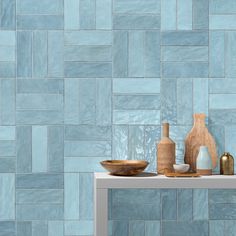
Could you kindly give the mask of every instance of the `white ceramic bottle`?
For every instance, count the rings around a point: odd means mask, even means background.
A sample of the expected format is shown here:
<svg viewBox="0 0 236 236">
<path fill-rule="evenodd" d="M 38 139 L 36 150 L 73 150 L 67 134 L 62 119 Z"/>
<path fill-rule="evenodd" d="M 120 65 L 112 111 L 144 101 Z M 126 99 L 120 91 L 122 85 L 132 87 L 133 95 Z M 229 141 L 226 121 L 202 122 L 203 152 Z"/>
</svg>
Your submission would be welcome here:
<svg viewBox="0 0 236 236">
<path fill-rule="evenodd" d="M 200 146 L 199 151 L 197 158 L 196 166 L 197 172 L 198 173 L 201 175 L 212 175 L 212 160 L 208 150 L 208 147 L 206 146 Z"/>
</svg>

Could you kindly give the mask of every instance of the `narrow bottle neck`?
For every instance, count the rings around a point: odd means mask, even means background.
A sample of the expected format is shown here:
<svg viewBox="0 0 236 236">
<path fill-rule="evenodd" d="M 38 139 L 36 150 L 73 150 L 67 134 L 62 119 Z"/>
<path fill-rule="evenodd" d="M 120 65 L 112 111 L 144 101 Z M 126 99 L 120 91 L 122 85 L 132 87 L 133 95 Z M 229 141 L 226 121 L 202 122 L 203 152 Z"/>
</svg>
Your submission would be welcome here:
<svg viewBox="0 0 236 236">
<path fill-rule="evenodd" d="M 163 123 L 163 137 L 169 137 L 169 123 Z"/>
<path fill-rule="evenodd" d="M 205 120 L 205 114 L 194 114 L 194 126 L 202 127 L 206 127 Z"/>
</svg>

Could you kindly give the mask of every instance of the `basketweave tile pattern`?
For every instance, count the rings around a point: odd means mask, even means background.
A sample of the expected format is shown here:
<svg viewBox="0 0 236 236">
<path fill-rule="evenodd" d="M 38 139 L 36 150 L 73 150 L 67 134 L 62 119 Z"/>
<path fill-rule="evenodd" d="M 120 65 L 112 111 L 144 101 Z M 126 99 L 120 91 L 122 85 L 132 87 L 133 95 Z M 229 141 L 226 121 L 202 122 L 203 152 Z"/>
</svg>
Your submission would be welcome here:
<svg viewBox="0 0 236 236">
<path fill-rule="evenodd" d="M 181 162 L 184 150 L 183 141 L 192 124 L 192 114 L 198 112 L 206 112 L 208 126 L 216 140 L 219 156 L 225 149 L 236 156 L 235 142 L 236 138 L 236 65 L 236 2 L 232 0 L 37 0 L 0 0 L 0 236 L 93 236 L 93 171 L 103 171 L 98 162 L 105 159 L 147 159 L 150 163 L 148 171 L 156 171 L 156 155 L 155 142 L 161 138 L 161 122 L 168 121 L 171 125 L 170 133 L 177 145 L 177 162 Z M 109 190 L 109 234 L 113 236 L 158 236 L 187 235 L 208 236 L 235 235 L 236 209 L 236 192 L 232 190 L 171 189 L 163 190 L 121 190 Z"/>
</svg>

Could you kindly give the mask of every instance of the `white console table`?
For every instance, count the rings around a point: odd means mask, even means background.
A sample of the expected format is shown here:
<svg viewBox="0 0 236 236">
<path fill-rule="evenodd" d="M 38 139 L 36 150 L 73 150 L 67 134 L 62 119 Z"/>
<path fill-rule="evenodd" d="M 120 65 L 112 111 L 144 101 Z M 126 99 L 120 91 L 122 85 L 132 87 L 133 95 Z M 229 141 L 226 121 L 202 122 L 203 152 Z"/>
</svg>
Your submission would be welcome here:
<svg viewBox="0 0 236 236">
<path fill-rule="evenodd" d="M 144 173 L 138 176 L 130 177 L 121 177 L 109 175 L 108 173 L 94 173 L 94 208 L 95 212 L 94 217 L 94 236 L 108 236 L 108 189 L 123 188 L 121 189 L 140 188 L 148 189 L 151 188 L 161 188 L 159 189 L 168 188 L 195 188 L 218 189 L 232 189 L 236 188 L 236 176 L 225 176 L 219 175 L 205 176 L 193 178 L 168 178 L 162 175 L 158 175 L 149 173 Z"/>
</svg>

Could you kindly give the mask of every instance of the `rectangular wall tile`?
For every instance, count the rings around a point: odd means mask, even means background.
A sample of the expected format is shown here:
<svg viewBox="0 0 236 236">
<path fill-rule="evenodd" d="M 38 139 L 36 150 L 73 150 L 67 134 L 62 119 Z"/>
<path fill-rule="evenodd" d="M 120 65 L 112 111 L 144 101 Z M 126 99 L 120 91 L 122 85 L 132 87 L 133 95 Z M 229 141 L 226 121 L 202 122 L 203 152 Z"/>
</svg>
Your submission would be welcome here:
<svg viewBox="0 0 236 236">
<path fill-rule="evenodd" d="M 25 221 L 27 222 L 23 221 L 18 221 L 17 224 L 17 235 L 20 236 L 32 236 L 32 223 L 28 221 L 29 222 Z"/>
<path fill-rule="evenodd" d="M 160 227 L 161 229 L 160 222 L 161 221 L 146 221 L 145 224 L 145 235 L 148 236 L 159 236 L 161 235 L 160 231 L 161 233 Z"/>
<path fill-rule="evenodd" d="M 209 0 L 193 0 L 193 29 L 199 30 L 204 29 L 208 29 L 209 27 Z"/>
<path fill-rule="evenodd" d="M 210 94 L 209 97 L 209 105 L 210 109 L 235 109 L 236 107 L 234 100 L 236 98 L 236 94 Z"/>
<path fill-rule="evenodd" d="M 48 232 L 47 226 L 47 222 L 45 221 L 33 221 L 32 224 L 32 235 L 35 236 L 45 235 L 47 236 L 47 230 Z"/>
<path fill-rule="evenodd" d="M 129 232 L 129 225 L 127 221 L 123 220 L 124 221 L 113 221 L 112 224 L 112 235 L 117 236 L 119 236 L 121 234 L 124 236 L 128 236 Z"/>
<path fill-rule="evenodd" d="M 0 224 L 0 231 L 2 235 L 6 235 L 15 236 L 16 226 L 14 221 L 1 221 Z"/>
<path fill-rule="evenodd" d="M 225 1 L 223 0 L 211 0 L 209 1 L 210 5 L 210 14 L 235 14 L 236 12 L 236 2 L 232 0 Z"/>
<path fill-rule="evenodd" d="M 0 174 L 0 199 L 1 203 L 0 208 L 0 220 L 14 220 L 15 218 L 15 174 Z M 1 224 L 0 227 L 0 232 L 4 232 L 1 229 Z"/>
<path fill-rule="evenodd" d="M 96 1 L 94 0 L 87 0 L 89 1 L 84 0 L 80 0 L 79 11 L 80 28 L 83 29 L 95 29 L 96 25 L 96 20 L 95 16 L 96 12 Z"/>
<path fill-rule="evenodd" d="M 0 45 L 4 45 L 15 46 L 16 42 L 16 35 L 15 31 L 10 31 L 10 30 L 8 31 L 0 31 Z"/>
<path fill-rule="evenodd" d="M 81 220 L 79 221 L 65 221 L 64 227 L 65 231 L 65 235 L 80 235 L 78 236 L 87 235 L 92 235 L 93 233 L 93 221 Z"/>
<path fill-rule="evenodd" d="M 177 218 L 177 210 L 176 197 L 177 199 L 176 189 L 163 189 L 161 190 L 162 206 L 162 220 L 176 220 Z"/>
<path fill-rule="evenodd" d="M 209 93 L 212 94 L 216 94 L 225 93 L 225 94 L 234 93 L 232 94 L 236 93 L 236 84 L 235 79 L 226 78 L 228 79 L 224 80 L 226 79 L 219 79 L 209 80 Z"/>
<path fill-rule="evenodd" d="M 80 177 L 79 174 L 75 173 L 71 173 L 69 174 L 65 174 L 65 184 L 64 207 L 64 216 L 66 220 L 74 220 L 79 219 L 80 212 L 79 205 L 79 189 L 80 185 L 79 180 Z"/>
<path fill-rule="evenodd" d="M 193 13 L 192 8 L 192 0 L 187 1 L 183 0 L 177 0 L 177 26 L 178 30 L 192 30 L 192 17 Z"/>
<path fill-rule="evenodd" d="M 1 10 L 2 14 L 1 17 L 1 21 L 0 28 L 6 30 L 15 30 L 16 26 L 16 1 L 14 0 L 2 0 L 1 3 Z"/>
<path fill-rule="evenodd" d="M 225 71 L 225 76 L 228 77 L 236 77 L 236 69 L 235 69 L 233 61 L 235 60 L 235 57 L 236 47 L 234 43 L 235 42 L 236 34 L 235 32 L 231 31 L 232 32 L 227 32 L 225 36 Z"/>
<path fill-rule="evenodd" d="M 192 207 L 193 203 L 193 193 L 192 189 L 178 189 L 177 193 L 178 195 L 178 203 L 177 201 L 178 207 L 178 213 L 177 217 L 179 221 L 187 221 L 192 219 L 193 211 Z"/>
<path fill-rule="evenodd" d="M 193 220 L 208 220 L 208 190 L 206 189 L 194 189 L 193 192 Z"/>
<path fill-rule="evenodd" d="M 234 15 L 210 15 L 209 22 L 209 26 L 210 30 L 235 30 L 236 28 L 235 19 L 236 21 L 236 16 Z"/>
<path fill-rule="evenodd" d="M 63 236 L 64 234 L 64 232 L 63 221 L 49 221 L 48 224 L 48 236 Z"/>
<path fill-rule="evenodd" d="M 177 19 L 176 15 L 177 1 L 175 0 L 161 0 L 161 29 L 164 30 L 175 30 L 177 25 L 176 19 Z"/>
<path fill-rule="evenodd" d="M 15 47 L 13 46 L 0 46 L 0 61 L 15 61 Z"/>
<path fill-rule="evenodd" d="M 96 0 L 96 29 L 111 29 L 112 27 L 112 0 Z"/>
<path fill-rule="evenodd" d="M 129 235 L 132 236 L 141 236 L 145 234 L 145 222 L 143 221 L 131 221 L 129 224 Z"/>
<path fill-rule="evenodd" d="M 0 173 L 14 173 L 16 169 L 15 166 L 16 168 L 16 163 L 15 159 L 11 157 L 12 158 L 0 158 Z"/>
<path fill-rule="evenodd" d="M 210 230 L 209 235 L 212 236 L 219 236 L 224 235 L 224 221 L 217 221 L 213 220 L 215 221 L 210 221 L 209 226 L 209 232 Z"/>
<path fill-rule="evenodd" d="M 80 0 L 65 0 L 64 3 L 64 26 L 66 30 L 72 30 L 79 29 L 80 24 L 79 19 L 79 6 Z"/>
<path fill-rule="evenodd" d="M 210 204 L 209 207 L 209 218 L 212 220 L 235 220 L 236 218 L 236 205 L 234 204 L 222 203 L 218 203 L 220 204 Z"/>
</svg>

